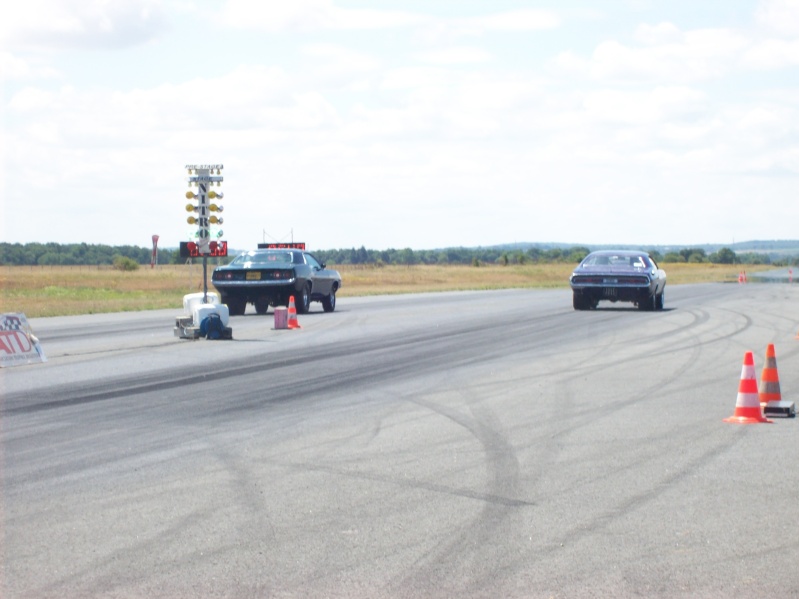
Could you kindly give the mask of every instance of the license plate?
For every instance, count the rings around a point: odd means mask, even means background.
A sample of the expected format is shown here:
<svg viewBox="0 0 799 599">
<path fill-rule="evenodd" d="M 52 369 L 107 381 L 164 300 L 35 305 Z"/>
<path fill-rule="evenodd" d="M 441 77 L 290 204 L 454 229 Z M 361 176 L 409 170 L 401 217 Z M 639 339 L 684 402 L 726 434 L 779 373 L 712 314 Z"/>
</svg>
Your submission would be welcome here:
<svg viewBox="0 0 799 599">
<path fill-rule="evenodd" d="M 261 272 L 257 271 L 255 272 L 247 272 L 246 275 L 246 280 L 260 280 L 261 278 Z"/>
<path fill-rule="evenodd" d="M 618 283 L 618 279 L 616 278 L 604 278 L 603 281 L 604 284 L 616 284 Z"/>
</svg>

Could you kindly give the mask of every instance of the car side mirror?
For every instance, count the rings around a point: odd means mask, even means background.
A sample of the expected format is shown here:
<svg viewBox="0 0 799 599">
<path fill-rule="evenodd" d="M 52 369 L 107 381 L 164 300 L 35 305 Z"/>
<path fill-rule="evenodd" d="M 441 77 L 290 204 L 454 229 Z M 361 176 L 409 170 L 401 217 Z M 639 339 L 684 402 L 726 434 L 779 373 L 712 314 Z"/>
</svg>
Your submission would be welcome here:
<svg viewBox="0 0 799 599">
<path fill-rule="evenodd" d="M 324 262 L 322 262 L 320 263 L 321 269 L 325 269 L 326 267 L 326 263 Z"/>
</svg>

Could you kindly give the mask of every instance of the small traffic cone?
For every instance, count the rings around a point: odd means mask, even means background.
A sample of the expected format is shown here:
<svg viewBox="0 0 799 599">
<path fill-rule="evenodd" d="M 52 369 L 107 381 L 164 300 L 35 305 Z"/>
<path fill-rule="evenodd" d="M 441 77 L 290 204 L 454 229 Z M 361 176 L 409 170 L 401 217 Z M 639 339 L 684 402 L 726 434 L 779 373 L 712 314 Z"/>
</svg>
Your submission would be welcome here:
<svg viewBox="0 0 799 599">
<path fill-rule="evenodd" d="M 745 353 L 735 410 L 733 416 L 722 420 L 725 422 L 745 424 L 756 423 L 770 423 L 773 421 L 766 419 L 763 415 L 762 410 L 758 396 L 757 383 L 756 379 L 753 355 L 750 350 Z"/>
<path fill-rule="evenodd" d="M 287 328 L 289 329 L 302 328 L 298 322 L 296 309 L 295 305 L 294 296 L 292 295 L 289 300 L 288 313 L 288 321 Z"/>
<path fill-rule="evenodd" d="M 768 344 L 766 352 L 766 360 L 761 373 L 760 383 L 758 389 L 760 404 L 764 406 L 771 401 L 782 401 L 774 344 Z"/>
</svg>

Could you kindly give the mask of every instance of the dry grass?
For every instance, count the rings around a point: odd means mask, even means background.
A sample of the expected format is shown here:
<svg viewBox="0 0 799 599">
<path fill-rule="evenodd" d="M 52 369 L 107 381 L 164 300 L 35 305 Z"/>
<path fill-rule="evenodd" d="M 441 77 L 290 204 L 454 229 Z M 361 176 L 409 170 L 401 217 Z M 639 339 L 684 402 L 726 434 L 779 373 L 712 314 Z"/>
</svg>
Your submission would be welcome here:
<svg viewBox="0 0 799 599">
<path fill-rule="evenodd" d="M 0 312 L 22 312 L 31 317 L 160 309 L 181 307 L 183 295 L 202 290 L 202 266 L 196 265 L 165 265 L 152 269 L 143 267 L 136 271 L 124 272 L 107 267 L 86 266 L 58 267 L 0 267 Z M 338 297 L 460 290 L 481 290 L 507 288 L 566 288 L 573 264 L 527 264 L 503 266 L 364 266 L 344 265 L 337 267 L 344 280 Z M 670 284 L 736 281 L 741 268 L 737 266 L 702 264 L 665 264 Z M 767 270 L 770 266 L 747 267 L 748 272 Z M 210 274 L 213 267 L 209 265 L 209 289 L 213 290 L 210 280 Z"/>
<path fill-rule="evenodd" d="M 154 269 L 144 268 L 135 271 L 125 272 L 106 267 L 89 266 L 45 267 L 0 267 L 0 312 L 23 312 L 30 317 L 145 310 L 182 306 L 182 296 L 202 289 L 202 266 L 182 266 L 160 266 Z"/>
<path fill-rule="evenodd" d="M 461 290 L 479 290 L 528 287 L 547 288 L 563 287 L 575 265 L 549 264 L 527 264 L 529 265 L 487 266 L 478 267 L 462 265 L 368 266 L 345 265 L 338 267 L 344 283 L 340 296 L 353 295 L 376 295 L 415 292 L 427 292 Z"/>
</svg>

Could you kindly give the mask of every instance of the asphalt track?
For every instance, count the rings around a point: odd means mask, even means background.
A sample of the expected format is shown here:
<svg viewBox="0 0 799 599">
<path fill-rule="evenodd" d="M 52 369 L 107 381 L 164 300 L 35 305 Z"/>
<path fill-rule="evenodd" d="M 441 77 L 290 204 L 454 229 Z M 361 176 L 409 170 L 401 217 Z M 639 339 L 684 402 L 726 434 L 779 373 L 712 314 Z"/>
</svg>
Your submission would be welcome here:
<svg viewBox="0 0 799 599">
<path fill-rule="evenodd" d="M 621 303 L 586 312 L 573 312 L 568 290 L 522 290 L 340 299 L 336 313 L 323 314 L 318 303 L 300 319 L 301 331 L 275 331 L 272 316 L 233 317 L 234 341 L 190 341 L 173 338 L 171 328 L 180 310 L 31 320 L 49 362 L 0 370 L 3 534 L 0 591 L 3 598 L 352 597 L 384 598 L 799 597 L 798 419 L 775 419 L 773 424 L 735 425 L 721 422 L 734 411 L 744 351 L 753 350 L 759 376 L 768 342 L 775 344 L 783 399 L 799 397 L 798 289 L 788 284 L 717 284 L 668 287 L 664 312 L 638 312 Z"/>
</svg>

